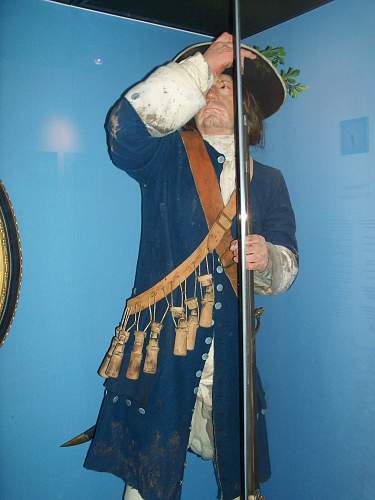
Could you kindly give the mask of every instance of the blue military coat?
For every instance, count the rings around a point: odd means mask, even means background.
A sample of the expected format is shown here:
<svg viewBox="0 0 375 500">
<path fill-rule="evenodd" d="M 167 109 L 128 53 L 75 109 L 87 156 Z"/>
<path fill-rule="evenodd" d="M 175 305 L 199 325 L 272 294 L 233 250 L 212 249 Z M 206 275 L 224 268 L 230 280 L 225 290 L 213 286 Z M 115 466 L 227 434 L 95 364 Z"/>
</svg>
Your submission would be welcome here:
<svg viewBox="0 0 375 500">
<path fill-rule="evenodd" d="M 215 441 L 215 467 L 222 499 L 231 500 L 240 494 L 239 388 L 238 371 L 238 301 L 216 256 L 209 257 L 209 270 L 214 275 L 215 293 L 214 323 L 211 328 L 198 328 L 195 350 L 184 356 L 173 356 L 174 326 L 168 313 L 160 338 L 160 349 L 157 374 L 153 375 L 142 373 L 138 381 L 128 380 L 125 375 L 133 343 L 132 336 L 127 343 L 121 371 L 117 379 L 107 379 L 106 392 L 97 422 L 96 433 L 86 457 L 85 467 L 115 474 L 137 489 L 145 500 L 176 500 L 180 498 L 190 428 L 199 382 L 212 340 L 215 339 L 213 402 L 213 421 Z M 138 181 L 142 194 L 142 227 L 139 254 L 133 294 L 137 295 L 156 283 L 188 257 L 207 234 L 207 227 L 180 135 L 176 132 L 160 138 L 151 137 L 142 121 L 126 99 L 121 99 L 111 112 L 117 115 L 118 130 L 115 136 L 108 133 L 109 150 L 114 163 Z M 253 224 L 254 233 L 263 235 L 268 242 L 284 246 L 296 253 L 295 221 L 287 189 L 282 174 L 274 168 L 263 166 L 255 162 L 252 184 Z M 258 481 L 265 481 L 270 473 L 263 411 L 265 407 L 263 392 L 258 382 L 257 457 Z M 206 144 L 212 163 L 219 178 L 224 159 L 221 154 Z M 166 302 L 157 303 L 156 320 L 160 319 L 166 308 Z M 179 291 L 174 293 L 174 302 L 177 306 L 181 298 Z M 193 285 L 193 279 L 186 284 L 189 290 Z M 145 324 L 149 319 L 146 315 L 141 321 Z"/>
</svg>

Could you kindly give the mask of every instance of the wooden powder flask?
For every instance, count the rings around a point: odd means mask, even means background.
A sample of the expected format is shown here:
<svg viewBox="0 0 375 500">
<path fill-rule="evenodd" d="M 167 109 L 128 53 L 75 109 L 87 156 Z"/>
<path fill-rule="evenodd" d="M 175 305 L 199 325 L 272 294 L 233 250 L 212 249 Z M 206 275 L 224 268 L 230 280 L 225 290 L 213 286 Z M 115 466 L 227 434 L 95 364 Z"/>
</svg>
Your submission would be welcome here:
<svg viewBox="0 0 375 500">
<path fill-rule="evenodd" d="M 131 354 L 129 363 L 126 374 L 126 378 L 133 380 L 138 380 L 140 373 L 140 369 L 142 361 L 142 354 L 145 337 L 146 335 L 144 331 L 137 330 L 133 333 L 135 338 L 133 348 Z"/>
<path fill-rule="evenodd" d="M 202 304 L 200 317 L 199 324 L 202 327 L 208 328 L 212 326 L 213 312 L 214 300 L 214 296 L 213 285 L 207 288 L 202 299 Z"/>
<path fill-rule="evenodd" d="M 199 326 L 199 309 L 198 300 L 195 296 L 193 298 L 185 300 L 185 304 L 189 311 L 189 315 L 187 325 L 187 351 L 193 351 L 195 347 L 196 336 L 197 330 Z"/>
<path fill-rule="evenodd" d="M 154 321 L 151 324 L 151 329 L 150 338 L 146 350 L 146 356 L 143 371 L 149 374 L 155 374 L 157 370 L 158 354 L 160 349 L 159 346 L 159 337 L 163 326 L 162 323 L 158 323 Z"/>
<path fill-rule="evenodd" d="M 189 351 L 193 351 L 195 347 L 196 336 L 197 330 L 199 326 L 198 310 L 193 310 L 195 311 L 192 311 L 188 319 L 187 328 L 187 350 Z"/>
<path fill-rule="evenodd" d="M 187 322 L 186 318 L 185 309 L 183 306 L 170 306 L 170 311 L 172 315 L 175 326 L 175 338 L 174 349 L 173 353 L 177 356 L 187 356 Z"/>
<path fill-rule="evenodd" d="M 177 321 L 183 318 L 185 318 L 185 308 L 182 306 L 172 306 L 171 304 L 170 309 L 170 311 L 174 320 L 178 320 Z"/>
<path fill-rule="evenodd" d="M 188 323 L 186 318 L 182 318 L 178 321 L 178 325 L 175 329 L 176 334 L 175 338 L 174 349 L 173 354 L 177 356 L 187 356 L 187 343 L 188 327 Z"/>
<path fill-rule="evenodd" d="M 206 275 L 202 275 L 198 276 L 198 281 L 202 286 L 206 287 L 212 285 L 213 281 L 212 274 L 204 274 Z"/>
<path fill-rule="evenodd" d="M 201 312 L 200 316 L 199 325 L 202 327 L 208 328 L 212 326 L 213 313 L 214 299 L 214 293 L 212 273 L 204 275 L 198 276 L 198 282 L 205 288 L 203 295 L 201 303 Z"/>
<path fill-rule="evenodd" d="M 117 326 L 115 330 L 115 335 L 112 339 L 111 345 L 104 358 L 102 362 L 98 371 L 99 375 L 104 378 L 113 377 L 117 377 L 119 373 L 124 351 L 125 345 L 128 340 L 130 334 L 131 333 L 121 326 Z"/>
<path fill-rule="evenodd" d="M 104 378 L 108 378 L 107 370 L 112 357 L 113 353 L 118 342 L 118 339 L 115 335 L 112 339 L 110 347 L 107 352 L 99 368 L 98 372 L 100 376 Z"/>
<path fill-rule="evenodd" d="M 106 371 L 106 375 L 109 377 L 114 378 L 118 377 L 123 357 L 125 345 L 124 341 L 119 340 L 115 348 Z"/>
<path fill-rule="evenodd" d="M 197 311 L 199 306 L 197 297 L 192 297 L 194 298 L 186 299 L 185 300 L 185 304 L 187 307 L 189 311 L 191 311 L 197 309 Z"/>
</svg>

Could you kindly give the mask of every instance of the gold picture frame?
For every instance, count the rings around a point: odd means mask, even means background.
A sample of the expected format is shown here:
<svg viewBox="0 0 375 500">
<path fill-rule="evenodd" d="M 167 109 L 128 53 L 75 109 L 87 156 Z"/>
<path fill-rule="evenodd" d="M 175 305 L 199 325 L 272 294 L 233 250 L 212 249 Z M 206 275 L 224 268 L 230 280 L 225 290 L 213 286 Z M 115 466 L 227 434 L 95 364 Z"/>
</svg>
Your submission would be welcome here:
<svg viewBox="0 0 375 500">
<path fill-rule="evenodd" d="M 18 302 L 22 276 L 22 259 L 21 246 L 18 227 L 13 208 L 8 195 L 2 182 L 0 180 L 0 347 L 4 344 L 13 320 Z"/>
</svg>

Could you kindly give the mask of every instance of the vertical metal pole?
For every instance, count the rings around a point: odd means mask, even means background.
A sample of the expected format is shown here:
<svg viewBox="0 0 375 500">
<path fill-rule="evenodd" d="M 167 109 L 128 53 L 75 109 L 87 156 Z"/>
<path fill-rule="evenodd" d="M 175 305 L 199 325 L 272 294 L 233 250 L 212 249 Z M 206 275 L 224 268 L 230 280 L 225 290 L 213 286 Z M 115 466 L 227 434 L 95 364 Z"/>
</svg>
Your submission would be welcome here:
<svg viewBox="0 0 375 500">
<path fill-rule="evenodd" d="M 246 121 L 246 117 L 243 110 L 243 101 L 240 45 L 241 41 L 240 16 L 240 0 L 234 0 L 234 36 L 235 40 L 236 82 L 237 139 L 237 200 L 239 217 L 238 226 L 239 258 L 240 351 L 240 365 L 242 416 L 242 476 L 241 499 L 258 498 L 255 465 L 255 343 L 254 287 L 253 272 L 246 269 L 246 236 L 252 234 L 252 220 L 250 190 L 250 184 L 251 178 Z"/>
</svg>

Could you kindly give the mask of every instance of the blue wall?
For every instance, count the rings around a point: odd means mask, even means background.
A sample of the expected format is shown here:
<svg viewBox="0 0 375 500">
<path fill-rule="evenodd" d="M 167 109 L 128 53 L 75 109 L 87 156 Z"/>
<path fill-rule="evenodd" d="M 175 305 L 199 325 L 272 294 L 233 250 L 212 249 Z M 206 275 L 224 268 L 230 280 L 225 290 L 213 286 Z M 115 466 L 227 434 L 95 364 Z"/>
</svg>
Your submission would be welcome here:
<svg viewBox="0 0 375 500">
<path fill-rule="evenodd" d="M 0 174 L 10 194 L 18 217 L 23 246 L 24 272 L 21 298 L 13 328 L 0 356 L 2 408 L 0 415 L 0 500 L 49 499 L 120 499 L 123 482 L 110 476 L 83 470 L 84 446 L 62 451 L 57 445 L 94 422 L 102 395 L 101 379 L 95 374 L 132 284 L 139 234 L 139 194 L 136 184 L 111 165 L 107 155 L 103 125 L 106 112 L 119 94 L 153 67 L 171 58 L 180 48 L 199 40 L 197 36 L 35 0 L 3 0 L 0 6 Z M 297 215 L 302 267 L 298 282 L 287 295 L 262 301 L 267 306 L 263 330 L 259 337 L 259 358 L 269 399 L 269 422 L 273 475 L 265 490 L 269 500 L 372 499 L 375 493 L 372 465 L 375 459 L 374 430 L 374 347 L 375 318 L 374 299 L 375 250 L 373 121 L 375 112 L 370 80 L 375 74 L 373 51 L 375 41 L 371 24 L 375 11 L 372 0 L 361 0 L 361 10 L 348 0 L 340 0 L 254 37 L 254 43 L 286 46 L 291 64 L 303 68 L 302 79 L 311 86 L 308 93 L 295 102 L 288 102 L 281 113 L 269 121 L 266 149 L 254 154 L 266 163 L 278 166 L 285 172 Z M 341 155 L 339 139 L 341 120 L 369 116 L 370 148 L 369 154 Z M 210 465 L 191 458 L 186 474 L 184 499 L 212 500 L 216 492 Z"/>
<path fill-rule="evenodd" d="M 374 135 L 375 101 L 373 96 L 375 35 L 373 24 L 375 5 L 371 0 L 336 0 L 322 8 L 253 37 L 252 42 L 261 45 L 286 46 L 289 64 L 302 68 L 301 80 L 309 84 L 310 90 L 296 101 L 289 100 L 282 112 L 269 121 L 265 152 L 256 152 L 258 159 L 282 169 L 286 177 L 297 215 L 301 265 L 298 281 L 287 295 L 267 299 L 263 333 L 259 337 L 259 358 L 268 395 L 269 410 L 268 415 L 273 471 L 273 477 L 264 490 L 267 498 L 274 500 L 375 499 L 375 478 L 373 473 L 375 457 L 375 370 L 374 366 L 375 340 L 375 168 Z M 370 129 L 370 150 L 368 154 L 341 155 L 340 142 L 340 121 L 368 116 Z"/>
</svg>

